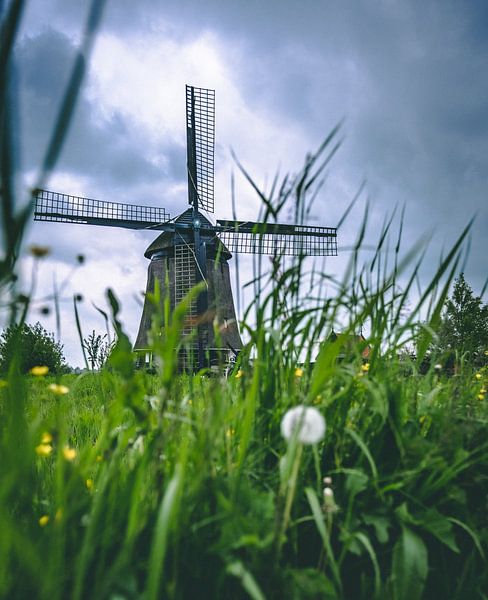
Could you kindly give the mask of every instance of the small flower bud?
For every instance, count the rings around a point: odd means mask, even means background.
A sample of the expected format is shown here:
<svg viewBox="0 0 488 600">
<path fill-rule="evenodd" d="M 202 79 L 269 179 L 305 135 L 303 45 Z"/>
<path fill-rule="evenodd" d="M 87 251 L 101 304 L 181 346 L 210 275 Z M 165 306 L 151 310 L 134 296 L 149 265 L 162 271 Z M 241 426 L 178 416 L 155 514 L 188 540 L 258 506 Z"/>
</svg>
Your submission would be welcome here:
<svg viewBox="0 0 488 600">
<path fill-rule="evenodd" d="M 29 249 L 32 256 L 36 258 L 42 258 L 46 256 L 50 253 L 50 251 L 49 247 L 37 245 L 31 245 Z"/>
<path fill-rule="evenodd" d="M 332 488 L 328 487 L 325 487 L 323 491 L 324 498 L 333 498 L 334 494 Z"/>
<path fill-rule="evenodd" d="M 44 515 L 40 517 L 38 522 L 41 527 L 45 527 L 48 523 L 49 521 L 49 517 L 48 515 Z"/>
</svg>

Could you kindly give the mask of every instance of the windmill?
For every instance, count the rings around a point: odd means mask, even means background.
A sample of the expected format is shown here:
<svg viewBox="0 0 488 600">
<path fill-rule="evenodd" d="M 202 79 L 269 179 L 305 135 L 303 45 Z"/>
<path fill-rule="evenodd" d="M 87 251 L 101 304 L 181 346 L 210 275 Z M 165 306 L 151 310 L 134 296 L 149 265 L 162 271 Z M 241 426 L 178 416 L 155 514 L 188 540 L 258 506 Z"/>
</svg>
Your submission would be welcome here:
<svg viewBox="0 0 488 600">
<path fill-rule="evenodd" d="M 37 190 L 34 220 L 162 231 L 146 250 L 144 255 L 151 261 L 148 270 L 147 292 L 153 292 L 158 281 L 162 295 L 170 298 L 172 308 L 181 301 L 195 284 L 201 281 L 205 282 L 204 289 L 191 304 L 182 334 L 189 341 L 185 345 L 182 368 L 205 367 L 231 352 L 236 353 L 242 346 L 237 324 L 230 282 L 228 262 L 233 252 L 259 254 L 306 256 L 337 256 L 337 228 L 244 221 L 217 220 L 215 225 L 201 212 L 214 213 L 215 91 L 186 85 L 186 113 L 188 200 L 189 208 L 173 220 L 164 208 L 101 201 L 44 190 Z M 148 340 L 154 309 L 146 295 L 135 350 L 148 355 L 150 345 Z M 220 325 L 220 334 L 216 340 L 212 323 L 215 317 Z"/>
</svg>

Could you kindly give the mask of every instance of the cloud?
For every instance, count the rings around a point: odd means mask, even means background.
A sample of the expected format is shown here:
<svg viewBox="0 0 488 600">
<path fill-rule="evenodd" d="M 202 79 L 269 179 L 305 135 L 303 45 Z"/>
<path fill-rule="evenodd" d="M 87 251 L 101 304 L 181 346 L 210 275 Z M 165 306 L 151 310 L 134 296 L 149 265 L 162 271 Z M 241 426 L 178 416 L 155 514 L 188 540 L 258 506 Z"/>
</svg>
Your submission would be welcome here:
<svg viewBox="0 0 488 600">
<path fill-rule="evenodd" d="M 103 113 L 97 105 L 97 100 L 82 90 L 73 120 L 68 131 L 68 140 L 57 168 L 75 173 L 89 173 L 94 179 L 106 184 L 115 184 L 115 189 L 137 184 L 142 181 L 154 181 L 164 176 L 169 179 L 175 178 L 173 153 L 180 159 L 181 153 L 179 149 L 161 144 L 152 154 L 145 151 L 146 137 L 137 127 L 132 127 L 118 110 Z M 30 169 L 39 164 L 48 142 L 73 62 L 76 50 L 71 40 L 62 33 L 49 29 L 34 37 L 27 37 L 17 48 L 16 57 L 21 83 L 21 123 L 28 136 L 23 145 L 25 169 Z M 164 162 L 157 157 L 168 155 Z"/>
</svg>

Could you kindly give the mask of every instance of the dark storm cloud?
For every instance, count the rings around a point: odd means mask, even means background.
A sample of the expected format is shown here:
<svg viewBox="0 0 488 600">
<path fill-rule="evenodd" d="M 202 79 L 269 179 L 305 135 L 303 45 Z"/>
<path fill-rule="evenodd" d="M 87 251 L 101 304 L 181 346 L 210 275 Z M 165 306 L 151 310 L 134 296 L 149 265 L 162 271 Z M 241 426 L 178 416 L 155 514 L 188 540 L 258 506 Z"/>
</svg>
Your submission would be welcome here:
<svg viewBox="0 0 488 600">
<path fill-rule="evenodd" d="M 68 141 L 56 168 L 77 173 L 85 173 L 105 184 L 110 183 L 116 187 L 125 187 L 142 182 L 156 181 L 162 177 L 170 180 L 182 177 L 181 168 L 177 167 L 181 160 L 183 150 L 171 142 L 168 146 L 163 142 L 158 149 L 158 155 L 164 158 L 165 169 L 149 161 L 142 132 L 129 127 L 126 119 L 116 112 L 102 116 L 93 102 L 82 91 L 68 135 Z M 21 85 L 21 128 L 28 133 L 28 141 L 23 142 L 24 167 L 29 169 L 39 164 L 48 141 L 76 52 L 74 45 L 66 35 L 49 28 L 38 35 L 24 39 L 17 49 L 17 64 Z"/>
</svg>

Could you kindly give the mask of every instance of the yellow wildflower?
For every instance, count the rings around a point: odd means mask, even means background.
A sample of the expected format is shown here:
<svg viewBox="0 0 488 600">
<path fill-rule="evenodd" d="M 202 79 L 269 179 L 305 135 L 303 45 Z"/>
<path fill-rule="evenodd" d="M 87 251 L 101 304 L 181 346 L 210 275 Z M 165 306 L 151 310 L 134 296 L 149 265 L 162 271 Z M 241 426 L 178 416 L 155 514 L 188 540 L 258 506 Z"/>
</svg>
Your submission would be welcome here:
<svg viewBox="0 0 488 600">
<path fill-rule="evenodd" d="M 40 517 L 38 522 L 41 527 L 45 527 L 48 523 L 50 518 L 49 519 L 49 515 L 44 515 Z"/>
<path fill-rule="evenodd" d="M 304 372 L 302 368 L 298 367 L 295 370 L 295 377 L 299 378 L 303 376 Z"/>
<path fill-rule="evenodd" d="M 235 430 L 233 428 L 229 428 L 226 432 L 226 436 L 229 438 L 233 436 L 235 434 Z"/>
<path fill-rule="evenodd" d="M 57 395 L 64 395 L 68 393 L 70 389 L 66 386 L 59 384 L 53 383 L 48 386 L 48 389 L 52 392 Z"/>
<path fill-rule="evenodd" d="M 481 380 L 482 376 L 480 373 L 476 373 L 475 376 L 475 377 L 477 380 Z"/>
<path fill-rule="evenodd" d="M 92 490 L 94 485 L 93 479 L 89 478 L 88 478 L 85 483 L 88 490 Z"/>
<path fill-rule="evenodd" d="M 35 245 L 31 245 L 29 249 L 32 256 L 36 258 L 42 258 L 46 256 L 50 253 L 50 248 L 45 246 Z"/>
<path fill-rule="evenodd" d="M 53 440 L 53 436 L 48 432 L 44 432 L 41 437 L 41 444 L 50 444 Z"/>
<path fill-rule="evenodd" d="M 63 455 L 66 460 L 70 462 L 71 462 L 76 458 L 77 454 L 77 453 L 75 449 L 68 446 L 63 447 Z"/>
<path fill-rule="evenodd" d="M 236 374 L 235 377 L 237 379 L 241 378 L 244 374 L 244 372 L 240 369 L 239 369 Z"/>
<path fill-rule="evenodd" d="M 368 372 L 370 368 L 370 364 L 368 363 L 363 363 L 365 364 L 361 365 L 361 371 L 365 373 Z"/>
<path fill-rule="evenodd" d="M 485 396 L 483 393 L 479 393 L 477 397 L 479 398 L 477 399 L 481 401 L 484 400 Z"/>
<path fill-rule="evenodd" d="M 45 366 L 35 366 L 30 369 L 30 373 L 33 375 L 38 376 L 42 376 L 46 375 L 49 371 L 49 367 L 44 365 Z"/>
<path fill-rule="evenodd" d="M 482 394 L 486 394 L 486 389 L 487 388 L 483 387 L 478 391 Z"/>
<path fill-rule="evenodd" d="M 53 449 L 51 445 L 42 443 L 35 447 L 35 449 L 36 453 L 40 456 L 45 457 L 50 455 Z"/>
</svg>

